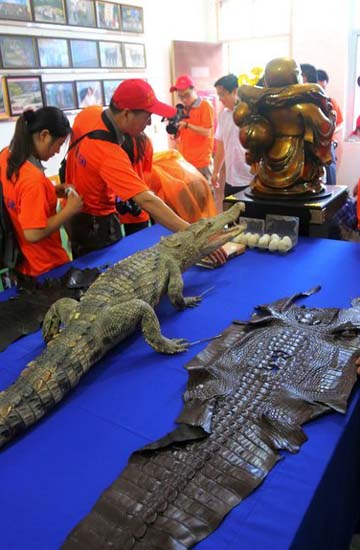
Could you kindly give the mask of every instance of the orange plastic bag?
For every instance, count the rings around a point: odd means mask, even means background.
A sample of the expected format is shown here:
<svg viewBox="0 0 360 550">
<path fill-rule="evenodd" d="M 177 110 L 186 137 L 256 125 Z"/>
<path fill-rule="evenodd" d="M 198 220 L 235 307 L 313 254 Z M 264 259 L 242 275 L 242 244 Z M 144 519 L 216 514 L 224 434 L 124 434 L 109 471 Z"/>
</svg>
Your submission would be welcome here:
<svg viewBox="0 0 360 550">
<path fill-rule="evenodd" d="M 153 154 L 152 172 L 144 174 L 144 179 L 151 190 L 157 195 L 182 218 L 191 223 L 203 218 L 211 217 L 217 214 L 215 203 L 209 186 L 205 178 L 198 170 L 185 160 L 179 152 L 175 150 L 169 150 Z"/>
</svg>

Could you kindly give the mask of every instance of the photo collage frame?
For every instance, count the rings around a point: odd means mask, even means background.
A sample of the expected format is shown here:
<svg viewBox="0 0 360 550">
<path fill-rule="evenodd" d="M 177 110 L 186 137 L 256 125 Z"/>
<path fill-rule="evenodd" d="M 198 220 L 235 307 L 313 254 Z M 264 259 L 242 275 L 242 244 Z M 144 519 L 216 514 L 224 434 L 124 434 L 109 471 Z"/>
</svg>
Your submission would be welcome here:
<svg viewBox="0 0 360 550">
<path fill-rule="evenodd" d="M 108 40 L 94 40 L 77 38 L 75 39 L 25 36 L 21 35 L 0 35 L 0 69 L 8 70 L 17 69 L 26 69 L 91 68 L 109 68 L 146 69 L 145 45 L 141 43 L 112 41 Z"/>
<path fill-rule="evenodd" d="M 65 111 L 78 110 L 90 105 L 108 105 L 114 90 L 121 81 L 130 76 L 124 73 L 144 71 L 146 67 L 145 44 L 136 41 L 135 34 L 144 33 L 144 19 L 142 7 L 102 0 L 0 0 L 0 19 L 25 22 L 46 23 L 57 25 L 70 25 L 78 27 L 78 32 L 65 35 L 42 30 L 39 24 L 37 33 L 31 35 L 23 34 L 19 24 L 19 31 L 14 34 L 5 33 L 0 34 L 0 69 L 2 76 L 0 83 L 0 120 L 20 115 L 27 106 L 36 109 L 42 106 L 54 105 Z M 101 33 L 98 29 L 114 30 L 116 34 Z M 94 40 L 89 34 L 89 28 L 94 28 Z M 81 74 L 75 77 L 73 69 L 80 69 Z M 127 38 L 121 33 L 130 33 L 134 36 Z M 46 76 L 55 73 L 60 73 L 53 77 Z"/>
<path fill-rule="evenodd" d="M 77 110 L 93 105 L 97 105 L 108 106 L 114 92 L 117 87 L 124 79 L 117 78 L 97 79 L 91 79 L 71 81 L 59 81 L 43 82 L 40 76 L 9 76 L 1 78 L 0 87 L 0 119 L 10 116 L 14 117 L 19 115 L 28 108 L 37 109 L 44 106 L 54 106 L 65 111 Z"/>
<path fill-rule="evenodd" d="M 96 28 L 139 34 L 144 33 L 144 27 L 143 8 L 138 6 L 119 4 L 102 0 L 31 0 L 0 0 L 0 19 L 19 21 L 31 21 L 39 23 L 48 23 L 62 25 L 67 25 L 79 27 Z"/>
</svg>

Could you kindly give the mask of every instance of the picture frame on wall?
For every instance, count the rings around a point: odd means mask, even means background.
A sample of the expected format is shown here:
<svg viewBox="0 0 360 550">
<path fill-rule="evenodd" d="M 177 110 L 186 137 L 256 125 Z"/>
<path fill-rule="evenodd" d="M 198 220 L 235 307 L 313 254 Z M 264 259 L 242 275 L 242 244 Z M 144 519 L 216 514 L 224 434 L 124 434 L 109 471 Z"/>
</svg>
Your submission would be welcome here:
<svg viewBox="0 0 360 550">
<path fill-rule="evenodd" d="M 34 17 L 34 21 L 37 21 L 39 23 L 53 23 L 61 25 L 66 25 L 66 17 L 64 0 L 32 0 L 33 9 Z"/>
<path fill-rule="evenodd" d="M 103 100 L 102 88 L 100 80 L 89 80 L 85 81 L 75 81 L 76 89 L 77 103 L 79 108 L 83 108 L 94 105 L 103 105 L 104 101 Z"/>
<path fill-rule="evenodd" d="M 70 42 L 72 64 L 74 68 L 98 68 L 100 65 L 99 61 L 98 46 L 96 41 L 76 39 L 72 39 Z"/>
<path fill-rule="evenodd" d="M 58 82 L 47 82 L 43 83 L 44 97 L 46 106 L 54 106 L 62 110 L 72 110 L 77 109 L 77 100 L 74 83 L 71 81 L 62 81 Z"/>
<path fill-rule="evenodd" d="M 99 43 L 100 61 L 101 67 L 108 68 L 119 68 L 123 67 L 122 50 L 121 43 L 117 42 L 100 41 Z"/>
<path fill-rule="evenodd" d="M 93 0 L 66 0 L 66 7 L 68 24 L 70 25 L 88 27 L 96 27 L 95 6 Z"/>
<path fill-rule="evenodd" d="M 35 110 L 43 106 L 43 99 L 41 81 L 40 76 L 18 76 L 14 77 L 5 77 L 6 89 L 9 105 L 10 115 L 13 116 L 19 115 L 28 108 L 31 108 Z"/>
<path fill-rule="evenodd" d="M 7 98 L 5 88 L 5 83 L 4 78 L 1 78 L 0 81 L 0 119 L 8 118 L 9 114 L 8 113 Z"/>
<path fill-rule="evenodd" d="M 105 107 L 109 105 L 113 94 L 118 86 L 123 80 L 124 79 L 110 79 L 108 80 L 103 80 L 104 103 Z"/>
<path fill-rule="evenodd" d="M 65 9 L 64 0 L 32 0 L 34 19 L 37 22 L 45 22 L 53 24 L 66 24 L 66 16 Z"/>
<path fill-rule="evenodd" d="M 119 4 L 98 0 L 96 0 L 96 11 L 97 25 L 99 28 L 103 28 L 111 30 L 120 30 L 120 8 Z"/>
<path fill-rule="evenodd" d="M 145 45 L 137 43 L 124 43 L 123 47 L 125 66 L 127 68 L 133 68 L 142 69 L 146 68 Z"/>
<path fill-rule="evenodd" d="M 32 17 L 30 0 L 0 0 L 0 19 L 4 19 L 24 21 L 32 21 Z"/>
<path fill-rule="evenodd" d="M 36 50 L 35 37 L 30 37 L 15 35 L 0 35 L 0 48 L 2 63 L 2 67 L 5 69 L 22 69 L 39 68 L 38 60 Z"/>
<path fill-rule="evenodd" d="M 37 38 L 38 51 L 40 64 L 41 68 L 66 68 L 70 67 L 70 61 L 68 43 L 67 39 L 57 38 Z"/>
<path fill-rule="evenodd" d="M 144 33 L 144 27 L 143 8 L 135 6 L 127 5 L 120 5 L 121 21 L 121 29 L 123 32 Z"/>
</svg>

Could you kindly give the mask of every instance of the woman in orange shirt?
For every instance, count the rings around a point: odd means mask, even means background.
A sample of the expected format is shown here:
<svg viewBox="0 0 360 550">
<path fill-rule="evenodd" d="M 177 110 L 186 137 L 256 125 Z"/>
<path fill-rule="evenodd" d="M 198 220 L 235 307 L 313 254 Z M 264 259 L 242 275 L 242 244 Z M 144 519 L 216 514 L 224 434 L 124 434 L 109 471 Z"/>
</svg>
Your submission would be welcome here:
<svg viewBox="0 0 360 550">
<path fill-rule="evenodd" d="M 4 202 L 14 228 L 22 255 L 15 269 L 21 275 L 35 277 L 70 260 L 62 245 L 59 228 L 82 208 L 82 200 L 76 193 L 69 193 L 65 206 L 60 212 L 56 212 L 57 196 L 64 196 L 64 186 L 55 186 L 45 175 L 41 161 L 46 161 L 56 154 L 71 132 L 71 128 L 68 120 L 61 110 L 54 107 L 45 107 L 35 111 L 27 110 L 18 119 L 10 146 L 3 149 L 0 154 L 0 175 L 3 188 Z"/>
</svg>

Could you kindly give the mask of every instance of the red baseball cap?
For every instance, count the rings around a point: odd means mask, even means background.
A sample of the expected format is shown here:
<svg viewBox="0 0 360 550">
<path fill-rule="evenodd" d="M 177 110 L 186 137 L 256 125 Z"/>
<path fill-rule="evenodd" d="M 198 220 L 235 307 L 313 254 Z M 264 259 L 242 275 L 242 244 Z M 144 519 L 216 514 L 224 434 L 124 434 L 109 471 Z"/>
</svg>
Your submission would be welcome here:
<svg viewBox="0 0 360 550">
<path fill-rule="evenodd" d="M 193 80 L 190 76 L 185 74 L 178 77 L 176 81 L 175 85 L 171 86 L 170 88 L 170 92 L 181 90 L 181 91 L 186 89 L 190 87 L 190 86 L 194 87 L 195 85 Z"/>
<path fill-rule="evenodd" d="M 168 118 L 175 116 L 176 112 L 175 108 L 167 104 L 161 102 L 157 99 L 151 86 L 145 81 L 141 79 L 129 79 L 120 83 L 113 94 L 112 101 L 117 109 L 143 110 Z"/>
</svg>

